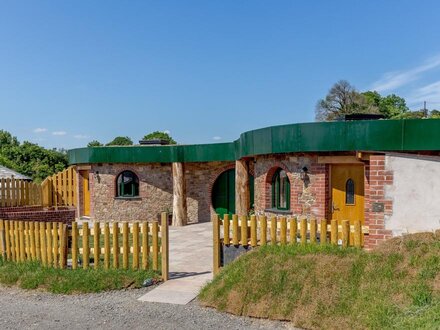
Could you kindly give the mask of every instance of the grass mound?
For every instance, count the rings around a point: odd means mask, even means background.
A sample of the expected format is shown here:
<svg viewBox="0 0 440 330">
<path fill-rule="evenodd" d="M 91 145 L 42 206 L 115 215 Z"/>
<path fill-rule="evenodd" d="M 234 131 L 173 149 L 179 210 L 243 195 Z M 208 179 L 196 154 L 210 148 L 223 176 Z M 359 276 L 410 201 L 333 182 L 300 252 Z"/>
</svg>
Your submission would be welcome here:
<svg viewBox="0 0 440 330">
<path fill-rule="evenodd" d="M 415 328 L 435 329 L 440 328 L 440 232 L 409 235 L 389 240 L 372 253 L 356 249 L 343 250 L 333 246 L 265 246 L 243 256 L 233 263 L 225 267 L 213 281 L 203 288 L 199 297 L 203 304 L 238 315 L 284 320 L 291 320 L 295 326 L 314 329 L 339 329 L 343 328 L 364 329 L 386 328 L 390 329 Z"/>
<path fill-rule="evenodd" d="M 150 270 L 146 271 L 140 271 L 113 269 L 86 269 L 78 269 L 74 270 L 68 269 L 58 269 L 42 267 L 40 263 L 36 262 L 30 262 L 18 263 L 3 261 L 0 256 L 0 283 L 7 285 L 17 285 L 24 289 L 42 289 L 54 293 L 70 294 L 75 293 L 91 293 L 128 288 L 139 288 L 145 279 L 150 278 L 159 279 L 158 274 Z"/>
</svg>

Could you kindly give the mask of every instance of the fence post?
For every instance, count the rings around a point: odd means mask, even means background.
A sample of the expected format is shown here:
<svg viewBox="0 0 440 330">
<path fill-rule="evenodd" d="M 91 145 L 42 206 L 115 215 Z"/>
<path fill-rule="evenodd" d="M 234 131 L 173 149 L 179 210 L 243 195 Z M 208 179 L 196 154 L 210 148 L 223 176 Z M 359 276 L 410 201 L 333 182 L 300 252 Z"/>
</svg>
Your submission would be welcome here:
<svg viewBox="0 0 440 330">
<path fill-rule="evenodd" d="M 113 267 L 114 269 L 118 269 L 119 267 L 119 251 L 120 253 L 119 244 L 119 225 L 116 221 L 115 223 L 114 221 L 112 230 L 113 252 Z"/>
<path fill-rule="evenodd" d="M 29 224 L 29 228 L 30 244 L 30 250 L 31 260 L 34 261 L 36 260 L 36 251 L 35 232 L 35 224 L 32 220 Z"/>
<path fill-rule="evenodd" d="M 89 264 L 89 251 L 90 253 L 89 246 L 89 234 L 88 223 L 86 222 L 83 223 L 82 234 L 82 238 L 83 252 L 82 250 L 83 258 L 83 268 L 86 269 L 88 268 Z"/>
<path fill-rule="evenodd" d="M 331 220 L 331 243 L 334 245 L 338 245 L 338 220 Z"/>
<path fill-rule="evenodd" d="M 26 261 L 25 260 L 25 243 L 24 228 L 24 224 L 23 220 L 18 222 L 19 226 L 19 252 L 20 258 L 18 259 L 22 262 Z"/>
<path fill-rule="evenodd" d="M 46 235 L 45 230 L 46 232 L 46 227 L 44 222 L 40 222 L 39 224 L 40 230 L 39 228 L 40 238 L 40 253 L 43 266 L 46 266 L 47 264 L 47 258 L 46 239 Z"/>
<path fill-rule="evenodd" d="M 306 218 L 302 218 L 301 221 L 301 229 L 300 227 L 301 233 L 301 244 L 306 244 L 307 242 L 307 220 Z"/>
<path fill-rule="evenodd" d="M 2 220 L 0 220 L 0 243 L 1 255 L 4 260 L 6 256 L 6 252 L 5 235 L 4 221 Z"/>
<path fill-rule="evenodd" d="M 297 240 L 298 228 L 297 219 L 295 218 L 290 218 L 290 244 L 297 244 Z"/>
<path fill-rule="evenodd" d="M 76 221 L 72 223 L 72 248 L 71 246 L 72 252 L 71 251 L 72 258 L 72 269 L 77 269 L 78 263 L 78 225 Z"/>
<path fill-rule="evenodd" d="M 122 231 L 123 239 L 123 269 L 128 269 L 129 261 L 129 227 L 128 222 L 124 222 L 123 225 Z"/>
<path fill-rule="evenodd" d="M 253 247 L 257 246 L 257 226 L 256 217 L 255 215 L 251 215 L 250 219 L 251 225 L 251 246 Z"/>
<path fill-rule="evenodd" d="M 241 231 L 241 245 L 243 246 L 247 246 L 248 244 L 248 230 L 247 219 L 247 215 L 246 217 L 245 215 L 240 217 Z"/>
<path fill-rule="evenodd" d="M 271 226 L 270 233 L 271 245 L 276 245 L 277 243 L 276 239 L 277 235 L 277 218 L 276 216 L 272 216 L 271 219 Z"/>
<path fill-rule="evenodd" d="M 158 270 L 158 222 L 156 221 L 152 223 L 152 251 L 153 257 L 152 255 L 153 263 L 153 270 Z"/>
<path fill-rule="evenodd" d="M 239 245 L 239 236 L 238 232 L 239 230 L 238 219 L 238 215 L 234 214 L 233 213 L 232 220 L 232 230 L 233 237 L 232 239 L 234 247 Z"/>
<path fill-rule="evenodd" d="M 265 215 L 261 215 L 263 216 L 259 216 L 261 229 L 261 236 L 260 241 L 261 239 L 261 245 L 263 246 L 267 244 L 267 219 Z"/>
<path fill-rule="evenodd" d="M 361 241 L 362 232 L 361 225 L 360 221 L 355 221 L 354 226 L 354 246 L 360 249 L 362 240 Z"/>
<path fill-rule="evenodd" d="M 321 219 L 320 224 L 320 244 L 323 245 L 327 243 L 327 223 L 326 219 Z"/>
<path fill-rule="evenodd" d="M 314 244 L 316 243 L 317 239 L 317 223 L 316 219 L 311 219 L 310 222 L 310 242 Z"/>
<path fill-rule="evenodd" d="M 229 245 L 230 243 L 230 232 L 229 234 L 230 229 L 229 214 L 224 214 L 223 226 L 224 234 L 224 239 L 223 241 L 225 245 Z"/>
<path fill-rule="evenodd" d="M 162 238 L 161 236 L 162 252 L 161 264 L 162 272 L 162 277 L 163 281 L 167 281 L 169 278 L 169 236 L 168 219 L 168 215 L 166 212 L 162 212 L 161 217 L 161 230 Z"/>
<path fill-rule="evenodd" d="M 149 244 L 148 243 L 149 241 L 148 236 L 149 230 L 149 226 L 148 222 L 143 222 L 141 227 L 142 237 L 142 269 L 144 270 L 148 269 Z"/>
<path fill-rule="evenodd" d="M 100 256 L 100 225 L 97 221 L 96 223 L 95 221 L 94 226 L 94 269 L 98 269 L 99 268 Z"/>
<path fill-rule="evenodd" d="M 6 258 L 7 260 L 11 260 L 11 252 L 10 233 L 10 223 L 9 221 L 5 221 L 4 224 L 5 239 L 6 249 Z"/>
<path fill-rule="evenodd" d="M 60 222 L 59 226 L 60 246 L 60 250 L 59 265 L 61 269 L 64 269 L 67 265 L 68 245 L 67 243 L 68 239 L 67 225 Z"/>
<path fill-rule="evenodd" d="M 110 230 L 109 223 L 107 222 L 105 222 L 104 227 L 104 267 L 105 269 L 109 269 L 110 265 Z"/>
<path fill-rule="evenodd" d="M 139 269 L 139 224 L 140 223 L 137 222 L 133 223 L 133 257 L 132 268 L 135 270 Z M 162 255 L 162 264 L 164 260 Z M 164 254 L 164 252 L 162 249 L 162 254 Z M 163 246 L 163 242 L 162 243 L 162 248 Z M 163 223 L 162 221 L 162 225 L 163 227 Z M 163 236 L 162 239 L 163 240 Z"/>
<path fill-rule="evenodd" d="M 350 224 L 349 220 L 346 220 L 342 221 L 342 247 L 346 248 L 349 244 L 350 230 Z"/>
<path fill-rule="evenodd" d="M 282 245 L 286 245 L 287 241 L 287 220 L 285 216 L 282 216 L 280 220 L 280 244 Z"/>
<path fill-rule="evenodd" d="M 213 271 L 214 275 L 218 274 L 220 267 L 220 224 L 219 217 L 216 213 L 212 218 L 213 226 Z M 234 237 L 235 238 L 236 234 L 237 231 L 233 231 Z M 236 220 L 236 215 L 233 215 L 233 219 Z M 234 245 L 236 245 L 235 243 L 235 239 L 234 238 Z"/>
</svg>

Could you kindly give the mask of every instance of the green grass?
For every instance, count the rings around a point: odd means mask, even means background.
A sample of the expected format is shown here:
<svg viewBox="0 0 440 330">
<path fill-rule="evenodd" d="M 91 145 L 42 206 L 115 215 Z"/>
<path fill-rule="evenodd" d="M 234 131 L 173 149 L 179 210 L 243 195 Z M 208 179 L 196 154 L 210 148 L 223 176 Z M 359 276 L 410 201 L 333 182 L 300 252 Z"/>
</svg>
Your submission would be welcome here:
<svg viewBox="0 0 440 330">
<path fill-rule="evenodd" d="M 235 314 L 274 319 L 289 320 L 296 326 L 313 329 L 440 329 L 440 232 L 436 235 L 427 233 L 411 235 L 390 240 L 374 252 L 367 252 L 356 249 L 343 250 L 338 247 L 309 245 L 303 246 L 270 246 L 262 247 L 241 257 L 233 263 L 225 267 L 213 281 L 203 288 L 199 297 L 203 304 Z"/>
<path fill-rule="evenodd" d="M 0 258 L 0 283 L 6 285 L 11 286 L 16 285 L 24 289 L 42 289 L 54 293 L 70 294 L 77 293 L 92 293 L 111 290 L 123 289 L 128 287 L 133 288 L 139 288 L 145 279 L 149 278 L 160 279 L 158 273 L 151 270 L 144 271 L 140 270 L 135 271 L 131 270 L 109 269 L 110 270 L 100 269 L 78 269 L 74 270 L 70 269 L 56 269 L 43 267 L 39 262 L 31 262 L 17 263 L 5 261 Z"/>
</svg>

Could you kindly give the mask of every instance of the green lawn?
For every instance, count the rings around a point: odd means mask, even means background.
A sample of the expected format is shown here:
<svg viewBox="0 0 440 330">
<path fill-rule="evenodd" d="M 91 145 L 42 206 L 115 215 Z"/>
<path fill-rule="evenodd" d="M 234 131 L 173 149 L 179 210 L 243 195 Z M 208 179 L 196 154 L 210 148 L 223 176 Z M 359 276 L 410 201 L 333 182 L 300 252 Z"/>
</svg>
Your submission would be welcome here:
<svg viewBox="0 0 440 330">
<path fill-rule="evenodd" d="M 265 246 L 245 255 L 223 269 L 215 279 L 203 289 L 199 297 L 205 305 L 236 314 L 257 317 L 292 321 L 295 326 L 313 329 L 440 329 L 440 231 L 437 235 L 430 233 L 416 234 L 390 240 L 374 252 L 367 252 L 355 249 L 342 249 L 330 246 L 301 245 L 291 246 Z"/>
</svg>

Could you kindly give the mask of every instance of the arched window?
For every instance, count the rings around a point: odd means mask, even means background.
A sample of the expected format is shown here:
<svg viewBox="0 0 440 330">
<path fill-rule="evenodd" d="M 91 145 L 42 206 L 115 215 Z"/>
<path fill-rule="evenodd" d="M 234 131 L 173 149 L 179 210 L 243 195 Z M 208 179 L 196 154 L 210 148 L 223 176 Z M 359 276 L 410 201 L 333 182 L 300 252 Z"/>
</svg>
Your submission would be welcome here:
<svg viewBox="0 0 440 330">
<path fill-rule="evenodd" d="M 290 210 L 290 182 L 288 178 L 287 174 L 283 169 L 278 169 L 275 173 L 272 180 L 272 208 L 282 210 Z"/>
<path fill-rule="evenodd" d="M 347 205 L 351 205 L 355 204 L 355 189 L 354 182 L 351 178 L 347 180 L 346 185 L 346 203 Z"/>
<path fill-rule="evenodd" d="M 122 171 L 117 178 L 117 189 L 116 196 L 119 197 L 135 197 L 139 196 L 139 180 L 136 174 L 130 171 Z"/>
</svg>

